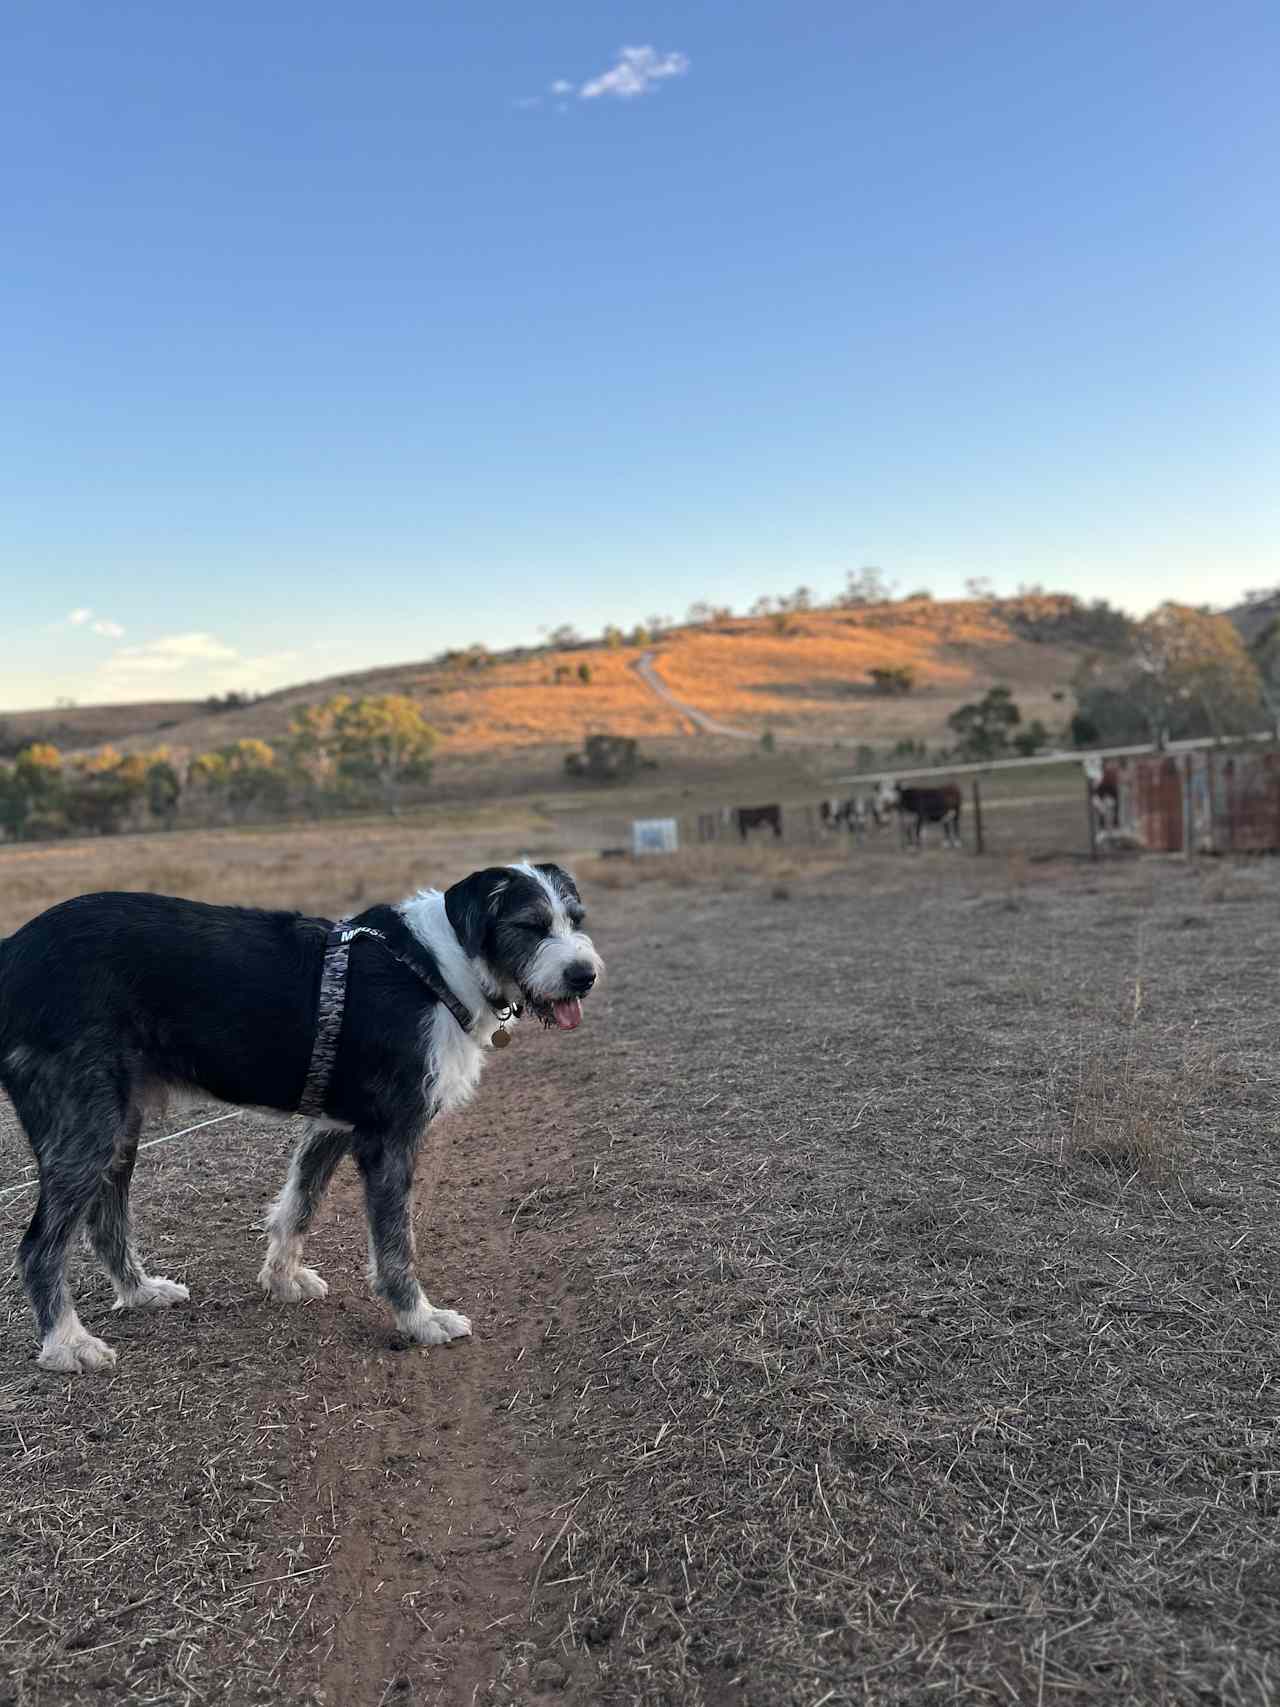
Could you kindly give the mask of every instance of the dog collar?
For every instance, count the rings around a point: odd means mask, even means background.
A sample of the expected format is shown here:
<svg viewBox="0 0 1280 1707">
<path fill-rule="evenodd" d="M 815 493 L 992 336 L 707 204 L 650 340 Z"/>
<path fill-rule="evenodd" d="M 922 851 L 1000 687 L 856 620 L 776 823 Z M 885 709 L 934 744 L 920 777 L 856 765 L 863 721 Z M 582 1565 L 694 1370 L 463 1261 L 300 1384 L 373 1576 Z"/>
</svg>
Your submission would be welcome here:
<svg viewBox="0 0 1280 1707">
<path fill-rule="evenodd" d="M 336 1054 L 345 1005 L 350 947 L 357 938 L 366 937 L 379 942 L 392 958 L 411 971 L 450 1012 L 464 1032 L 469 1036 L 476 1019 L 442 979 L 432 973 L 425 964 L 395 950 L 383 932 L 369 926 L 351 926 L 343 919 L 329 929 L 324 954 L 312 1053 L 297 1111 L 312 1118 L 322 1115 Z M 500 1025 L 494 1039 L 510 1040 L 504 1024 L 520 1012 L 519 1005 L 500 1005 L 486 998 Z"/>
</svg>

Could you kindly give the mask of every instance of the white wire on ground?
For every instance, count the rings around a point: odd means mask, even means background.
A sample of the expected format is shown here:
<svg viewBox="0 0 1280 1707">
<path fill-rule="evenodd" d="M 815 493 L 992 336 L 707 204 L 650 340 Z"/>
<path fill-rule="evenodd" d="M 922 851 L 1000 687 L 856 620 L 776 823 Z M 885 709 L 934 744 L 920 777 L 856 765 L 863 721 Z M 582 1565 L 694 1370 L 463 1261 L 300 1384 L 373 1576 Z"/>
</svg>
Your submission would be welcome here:
<svg viewBox="0 0 1280 1707">
<path fill-rule="evenodd" d="M 139 1145 L 139 1150 L 145 1150 L 181 1138 L 206 1127 L 236 1118 L 241 1111 L 237 1110 L 207 1119 L 170 1134 L 157 1137 Z M 39 1180 L 34 1178 L 0 1192 L 0 1203 L 19 1195 L 24 1192 L 36 1188 Z M 34 1167 L 25 1171 L 35 1172 Z"/>
</svg>

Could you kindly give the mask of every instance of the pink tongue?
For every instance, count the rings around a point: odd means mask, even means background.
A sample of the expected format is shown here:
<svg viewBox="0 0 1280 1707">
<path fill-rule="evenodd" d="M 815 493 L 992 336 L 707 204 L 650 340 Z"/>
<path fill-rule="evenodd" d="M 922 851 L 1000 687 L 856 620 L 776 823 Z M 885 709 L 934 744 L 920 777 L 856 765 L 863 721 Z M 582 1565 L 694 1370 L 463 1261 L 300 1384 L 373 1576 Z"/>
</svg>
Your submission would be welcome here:
<svg viewBox="0 0 1280 1707">
<path fill-rule="evenodd" d="M 578 998 L 554 1002 L 552 1010 L 556 1025 L 561 1029 L 570 1030 L 574 1029 L 580 1024 L 582 1017 L 582 1005 Z"/>
</svg>

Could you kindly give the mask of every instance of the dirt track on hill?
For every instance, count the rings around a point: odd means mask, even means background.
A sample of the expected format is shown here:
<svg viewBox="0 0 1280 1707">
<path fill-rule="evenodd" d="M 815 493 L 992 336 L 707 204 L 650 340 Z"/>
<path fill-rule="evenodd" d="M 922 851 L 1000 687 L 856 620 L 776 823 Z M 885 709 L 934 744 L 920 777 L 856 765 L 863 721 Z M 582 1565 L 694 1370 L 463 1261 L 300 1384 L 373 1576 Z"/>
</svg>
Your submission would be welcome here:
<svg viewBox="0 0 1280 1707">
<path fill-rule="evenodd" d="M 1262 1703 L 1276 1700 L 1280 1618 L 1274 1366 L 1280 1299 L 1273 997 L 1280 885 L 1270 864 L 1200 868 L 1169 862 L 1040 871 L 937 854 L 699 876 L 587 892 L 611 976 L 572 1039 L 527 1031 L 491 1066 L 474 1107 L 429 1137 L 417 1220 L 421 1271 L 430 1294 L 474 1316 L 475 1341 L 432 1354 L 397 1349 L 363 1284 L 364 1233 L 353 1179 L 340 1179 L 309 1248 L 333 1289 L 328 1302 L 289 1310 L 257 1295 L 258 1217 L 281 1177 L 288 1135 L 251 1115 L 142 1158 L 137 1187 L 143 1245 L 155 1268 L 192 1286 L 188 1309 L 112 1318 L 104 1284 L 77 1264 L 83 1313 L 122 1353 L 112 1378 L 53 1381 L 34 1370 L 26 1312 L 11 1281 L 0 1296 L 0 1441 L 6 1497 L 0 1601 L 0 1702 L 459 1707 L 534 1702 L 773 1707 L 936 1701 Z M 0 1186 L 27 1163 L 10 1122 L 0 1124 Z M 0 1238 L 16 1244 L 23 1214 L 0 1204 Z"/>
</svg>

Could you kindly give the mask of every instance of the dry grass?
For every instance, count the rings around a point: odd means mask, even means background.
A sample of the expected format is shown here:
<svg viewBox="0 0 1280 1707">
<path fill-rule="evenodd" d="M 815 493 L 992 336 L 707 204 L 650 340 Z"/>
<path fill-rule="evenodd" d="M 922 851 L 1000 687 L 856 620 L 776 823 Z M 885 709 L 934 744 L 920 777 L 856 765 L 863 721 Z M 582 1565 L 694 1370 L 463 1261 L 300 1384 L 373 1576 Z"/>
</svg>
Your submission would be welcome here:
<svg viewBox="0 0 1280 1707">
<path fill-rule="evenodd" d="M 448 1645 L 391 1650 L 370 1649 L 383 1670 L 352 1706 L 527 1702 L 553 1683 L 572 1707 L 817 1707 L 817 1703 L 1268 1703 L 1277 1697 L 1280 1614 L 1274 1370 L 1280 1273 L 1276 1233 L 1274 967 L 1280 948 L 1280 882 L 1270 865 L 1236 879 L 1253 906 L 1208 903 L 1197 868 L 1166 862 L 1097 869 L 768 849 L 718 850 L 594 871 L 587 892 L 611 973 L 582 1033 L 507 1051 L 475 1109 L 447 1128 L 451 1149 L 430 1213 L 439 1238 L 482 1188 L 468 1158 L 490 1145 L 506 1197 L 472 1214 L 468 1238 L 504 1238 L 484 1256 L 487 1330 L 508 1359 L 472 1388 L 461 1360 L 414 1362 L 412 1380 L 370 1364 L 355 1311 L 276 1313 L 254 1304 L 245 1243 L 280 1156 L 250 1123 L 201 1190 L 201 1260 L 241 1275 L 200 1310 L 124 1324 L 129 1354 L 112 1383 L 49 1383 L 31 1373 L 15 1294 L 0 1412 L 10 1498 L 1 1694 L 35 1704 L 296 1700 L 299 1645 L 319 1664 L 376 1613 L 385 1576 L 434 1616 L 454 1580 L 523 1564 L 531 1621 L 501 1619 L 485 1663 L 452 1672 Z M 447 1524 L 455 1489 L 407 1452 L 439 1453 L 448 1395 L 511 1450 L 511 1477 L 546 1490 L 546 1515 L 514 1549 L 473 1562 L 417 1543 L 429 1512 Z M 148 1240 L 161 1270 L 193 1241 L 180 1144 L 150 1170 Z M 295 875 L 308 906 L 338 877 L 318 857 Z M 312 1422 L 331 1437 L 323 1503 L 313 1489 Z M 1087 1150 L 1114 1128 L 1124 1140 L 1101 1165 Z M 406 860 L 405 842 L 367 857 Z"/>
<path fill-rule="evenodd" d="M 1109 871 L 1062 882 L 1027 873 L 1012 911 L 1006 875 L 937 862 L 865 906 L 858 874 L 791 883 L 791 903 L 773 906 L 766 886 L 727 898 L 696 889 L 630 896 L 636 946 L 664 923 L 653 952 L 614 958 L 625 1022 L 603 1097 L 564 1078 L 546 1088 L 548 1105 L 570 1097 L 582 1127 L 579 1172 L 522 1216 L 572 1252 L 577 1329 L 562 1348 L 560 1427 L 577 1471 L 540 1564 L 541 1647 L 568 1667 L 583 1702 L 810 1707 L 819 1702 L 1265 1702 L 1275 1699 L 1280 1628 L 1274 1536 L 1276 1260 L 1270 968 L 1278 940 L 1269 915 L 1193 932 L 1194 874 Z M 1093 1141 L 1114 1120 L 1143 1166 L 1062 1165 L 1063 1127 Z M 1078 1063 L 1130 1052 L 1132 1071 L 1101 1083 Z M 1163 1163 L 1179 1154 L 1177 1190 Z"/>
<path fill-rule="evenodd" d="M 234 904 L 284 907 L 335 915 L 378 900 L 397 899 L 423 885 L 447 883 L 479 865 L 566 851 L 562 836 L 546 816 L 527 806 L 509 806 L 454 817 L 436 810 L 426 819 L 375 820 L 343 825 L 290 826 L 248 831 L 201 831 L 80 841 L 63 844 L 0 847 L 0 932 L 7 932 L 46 907 L 69 896 L 104 889 L 144 890 Z"/>
<path fill-rule="evenodd" d="M 1050 695 L 1069 684 L 1075 653 L 1015 639 L 1005 625 L 981 606 L 940 603 L 896 606 L 862 612 L 814 612 L 795 617 L 790 631 L 779 635 L 766 623 L 739 621 L 711 628 L 685 630 L 660 644 L 657 668 L 677 697 L 719 718 L 753 728 L 791 729 L 820 724 L 838 738 L 875 744 L 907 735 L 935 742 L 946 739 L 945 721 L 950 712 L 998 679 L 1014 687 L 1025 718 L 1061 722 L 1061 707 Z M 910 667 L 916 674 L 917 690 L 905 699 L 887 699 L 870 693 L 868 671 L 880 667 Z"/>
</svg>

